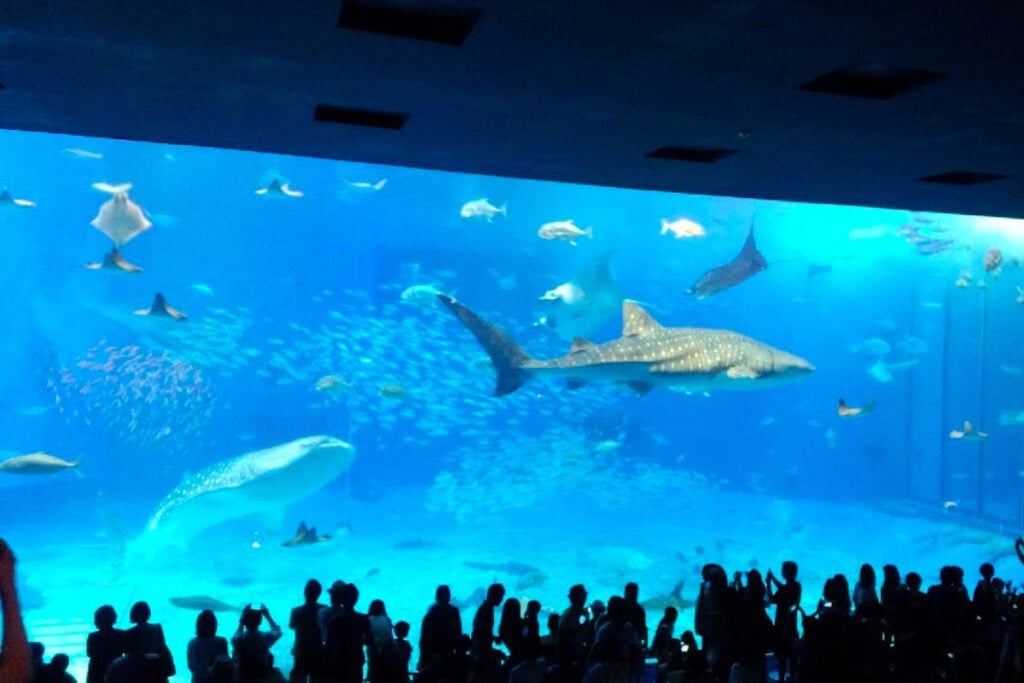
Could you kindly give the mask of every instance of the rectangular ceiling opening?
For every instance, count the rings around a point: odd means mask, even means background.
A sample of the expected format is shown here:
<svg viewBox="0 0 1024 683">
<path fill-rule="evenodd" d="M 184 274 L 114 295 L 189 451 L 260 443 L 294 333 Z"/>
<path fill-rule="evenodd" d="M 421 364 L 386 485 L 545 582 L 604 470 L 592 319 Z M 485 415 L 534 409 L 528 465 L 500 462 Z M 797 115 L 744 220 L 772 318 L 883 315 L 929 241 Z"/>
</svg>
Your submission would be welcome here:
<svg viewBox="0 0 1024 683">
<path fill-rule="evenodd" d="M 314 110 L 314 121 L 321 122 L 383 129 L 394 130 L 401 130 L 407 122 L 409 115 L 405 113 L 351 108 L 319 103 Z"/>
<path fill-rule="evenodd" d="M 798 87 L 803 91 L 847 96 L 865 99 L 888 100 L 947 77 L 944 73 L 930 70 L 909 68 L 893 68 L 882 64 L 870 63 L 831 71 L 815 78 Z"/>
<path fill-rule="evenodd" d="M 953 185 L 968 186 L 1000 180 L 1011 177 L 1007 174 L 971 171 L 948 171 L 918 178 L 918 180 L 922 182 Z"/>
<path fill-rule="evenodd" d="M 735 149 L 693 147 L 671 146 L 664 146 L 648 153 L 646 158 L 709 164 L 717 162 L 736 153 Z"/>
<path fill-rule="evenodd" d="M 473 30 L 484 12 L 479 8 L 454 7 L 422 2 L 397 2 L 393 0 L 344 0 L 338 22 L 339 28 L 457 46 L 461 46 Z"/>
</svg>

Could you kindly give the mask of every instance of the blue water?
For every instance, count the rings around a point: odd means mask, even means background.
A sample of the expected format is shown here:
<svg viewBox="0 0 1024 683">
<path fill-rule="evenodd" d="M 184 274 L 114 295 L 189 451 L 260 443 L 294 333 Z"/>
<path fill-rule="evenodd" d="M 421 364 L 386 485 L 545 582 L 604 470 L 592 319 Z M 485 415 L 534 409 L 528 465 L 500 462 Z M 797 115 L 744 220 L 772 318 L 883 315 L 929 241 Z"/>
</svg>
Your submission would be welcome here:
<svg viewBox="0 0 1024 683">
<path fill-rule="evenodd" d="M 81 649 L 94 607 L 107 601 L 125 615 L 132 600 L 149 599 L 183 664 L 194 615 L 169 605 L 170 596 L 207 594 L 232 604 L 264 602 L 283 620 L 308 576 L 359 582 L 365 598 L 384 597 L 391 615 L 416 627 L 437 583 L 450 582 L 457 598 L 496 579 L 559 610 L 568 585 L 582 579 L 598 597 L 635 578 L 649 597 L 662 595 L 711 559 L 735 569 L 798 558 L 811 603 L 825 575 L 895 559 L 928 577 L 950 558 L 972 567 L 990 557 L 1006 568 L 1021 518 L 1024 418 L 1024 307 L 1018 301 L 1024 281 L 1024 221 L 926 213 L 927 207 L 887 210 L 617 190 L 208 149 L 0 132 L 0 184 L 37 206 L 0 208 L 3 247 L 0 377 L 0 460 L 40 450 L 80 464 L 79 470 L 32 478 L 0 472 L 0 533 L 18 552 L 25 582 L 37 592 L 27 613 L 31 634 L 84 665 Z M 418 284 L 453 294 L 542 358 L 565 353 L 570 342 L 535 320 L 567 312 L 539 297 L 606 256 L 621 294 L 639 301 L 664 325 L 731 329 L 809 359 L 817 371 L 799 382 L 747 392 L 685 393 L 660 389 L 642 397 L 619 385 L 595 384 L 573 391 L 539 380 L 500 400 L 492 397 L 494 374 L 476 340 L 432 298 L 403 300 L 401 293 Z M 359 453 L 348 471 L 320 491 L 279 511 L 278 521 L 245 516 L 204 531 L 156 567 L 125 558 L 163 498 L 186 477 L 216 462 L 318 433 L 349 440 Z M 84 269 L 110 249 L 110 240 L 89 224 L 109 195 L 92 188 L 94 182 L 133 183 L 129 195 L 155 223 L 121 250 L 145 271 L 134 275 Z M 742 284 L 700 301 L 684 293 L 702 273 L 736 255 L 752 222 L 768 268 Z M 570 218 L 594 231 L 576 245 L 538 238 L 541 224 Z M 328 544 L 282 549 L 300 519 L 336 535 Z M 184 322 L 135 316 L 159 291 L 189 318 Z M 660 218 L 698 221 L 708 235 L 690 240 L 660 235 Z M 482 572 L 462 564 L 513 560 L 538 567 L 529 577 Z M 485 197 L 509 211 L 489 221 L 459 216 L 463 203 Z M 906 226 L 951 243 L 936 255 L 918 254 Z M 261 197 L 254 192 L 276 178 L 288 181 L 303 197 Z M 840 395 L 854 406 L 876 404 L 865 418 L 842 419 L 835 410 Z M 596 342 L 619 335 L 621 318 L 614 312 L 592 334 Z M 979 442 L 949 438 L 966 419 L 989 435 Z M 1001 272 L 986 272 L 982 261 L 991 247 L 1003 254 Z M 335 391 L 316 390 L 325 375 L 342 381 Z M 387 178 L 380 190 L 351 187 Z M 276 648 L 285 663 L 290 637 Z"/>
</svg>

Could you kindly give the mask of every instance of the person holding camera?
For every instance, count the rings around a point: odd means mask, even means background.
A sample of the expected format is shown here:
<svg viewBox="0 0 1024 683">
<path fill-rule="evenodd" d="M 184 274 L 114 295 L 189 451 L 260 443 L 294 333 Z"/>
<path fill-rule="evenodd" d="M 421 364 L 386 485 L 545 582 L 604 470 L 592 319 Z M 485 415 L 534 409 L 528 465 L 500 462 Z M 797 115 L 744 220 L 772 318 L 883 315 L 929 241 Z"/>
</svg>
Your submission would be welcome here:
<svg viewBox="0 0 1024 683">
<path fill-rule="evenodd" d="M 242 609 L 238 628 L 232 638 L 233 656 L 236 665 L 237 683 L 261 683 L 265 681 L 278 680 L 274 675 L 273 658 L 270 652 L 271 647 L 283 636 L 279 626 L 274 620 L 266 606 L 261 604 L 259 609 L 253 608 L 251 604 Z M 264 618 L 270 626 L 270 631 L 261 631 L 260 627 Z"/>
</svg>

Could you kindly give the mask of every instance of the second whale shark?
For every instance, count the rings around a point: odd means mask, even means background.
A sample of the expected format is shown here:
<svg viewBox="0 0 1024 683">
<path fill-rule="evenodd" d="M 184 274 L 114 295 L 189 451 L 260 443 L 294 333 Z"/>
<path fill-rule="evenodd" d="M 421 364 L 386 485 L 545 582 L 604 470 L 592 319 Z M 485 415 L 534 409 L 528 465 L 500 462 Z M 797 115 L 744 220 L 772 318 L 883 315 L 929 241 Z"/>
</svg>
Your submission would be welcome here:
<svg viewBox="0 0 1024 683">
<path fill-rule="evenodd" d="M 565 378 L 571 390 L 593 381 L 608 381 L 626 384 L 642 395 L 657 386 L 694 390 L 753 390 L 800 379 L 813 372 L 814 368 L 807 360 L 732 331 L 712 329 L 664 327 L 637 303 L 628 300 L 623 303 L 623 331 L 621 337 L 602 344 L 576 339 L 567 355 L 552 359 L 534 359 L 504 332 L 449 296 L 439 294 L 439 298 L 476 337 L 490 357 L 497 373 L 495 397 L 512 393 L 533 376 L 553 376 Z"/>
</svg>

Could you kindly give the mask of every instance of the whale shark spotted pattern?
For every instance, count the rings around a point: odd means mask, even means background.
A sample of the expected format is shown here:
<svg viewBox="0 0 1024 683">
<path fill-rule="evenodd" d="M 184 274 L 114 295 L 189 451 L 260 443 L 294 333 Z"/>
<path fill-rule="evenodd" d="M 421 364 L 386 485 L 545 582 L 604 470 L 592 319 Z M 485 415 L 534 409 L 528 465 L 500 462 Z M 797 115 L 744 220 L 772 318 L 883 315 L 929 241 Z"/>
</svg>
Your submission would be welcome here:
<svg viewBox="0 0 1024 683">
<path fill-rule="evenodd" d="M 637 303 L 628 300 L 623 303 L 623 335 L 602 345 L 576 338 L 568 354 L 558 358 L 543 360 L 532 358 L 502 331 L 451 297 L 437 296 L 476 337 L 490 357 L 497 372 L 496 397 L 512 393 L 534 375 L 562 376 L 572 390 L 592 381 L 608 381 L 626 384 L 642 395 L 658 385 L 693 390 L 725 389 L 730 390 L 752 390 L 799 379 L 813 372 L 814 367 L 805 359 L 732 331 L 696 328 L 668 328 L 661 325 Z"/>
</svg>

